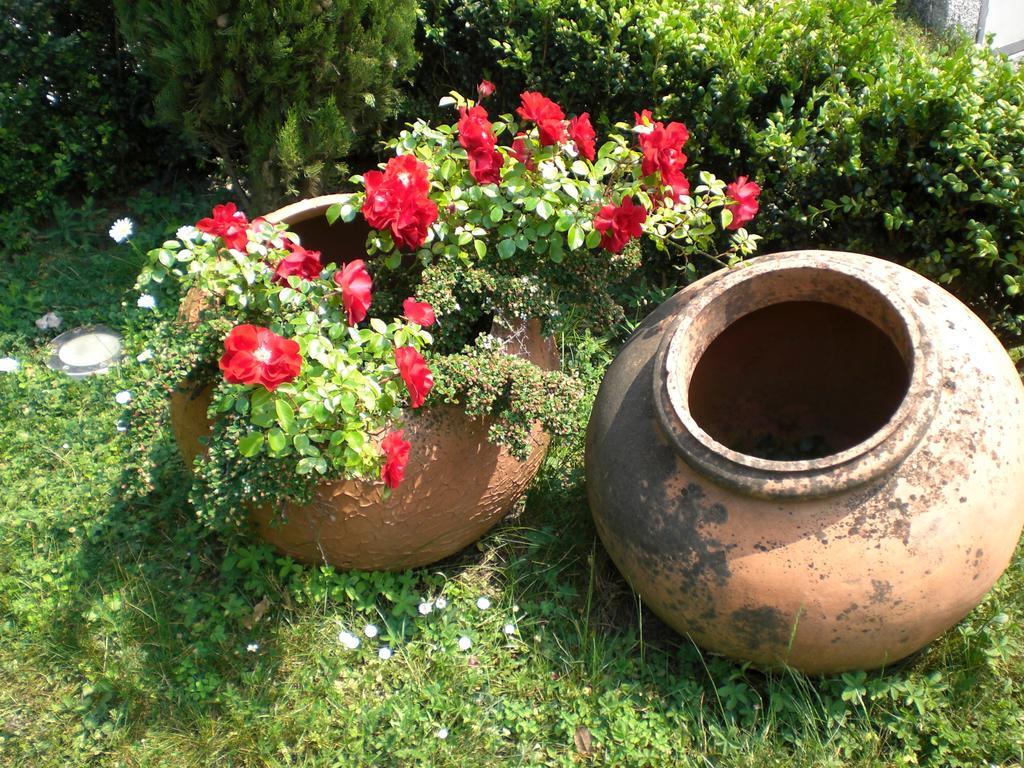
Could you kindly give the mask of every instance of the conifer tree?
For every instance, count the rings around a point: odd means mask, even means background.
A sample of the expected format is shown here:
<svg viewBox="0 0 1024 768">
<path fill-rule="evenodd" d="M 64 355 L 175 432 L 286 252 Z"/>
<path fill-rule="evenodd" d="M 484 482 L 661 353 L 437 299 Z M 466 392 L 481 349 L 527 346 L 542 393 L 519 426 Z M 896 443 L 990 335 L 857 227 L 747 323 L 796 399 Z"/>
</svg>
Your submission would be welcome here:
<svg viewBox="0 0 1024 768">
<path fill-rule="evenodd" d="M 185 0 L 169 3 L 158 0 L 115 0 L 119 24 L 142 68 L 155 81 L 157 118 L 180 131 L 195 148 L 216 158 L 240 188 L 240 198 L 256 212 L 269 210 L 290 199 L 314 195 L 337 188 L 347 172 L 343 159 L 351 150 L 372 147 L 381 122 L 396 111 L 400 94 L 396 85 L 415 60 L 413 43 L 416 15 L 415 0 Z"/>
</svg>

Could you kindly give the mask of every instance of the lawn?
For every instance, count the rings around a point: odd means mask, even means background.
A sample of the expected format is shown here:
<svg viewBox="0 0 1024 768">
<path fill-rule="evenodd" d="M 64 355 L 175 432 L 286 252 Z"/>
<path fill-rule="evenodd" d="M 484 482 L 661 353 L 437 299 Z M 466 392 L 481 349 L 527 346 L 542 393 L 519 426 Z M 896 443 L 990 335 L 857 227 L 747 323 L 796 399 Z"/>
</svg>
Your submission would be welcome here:
<svg viewBox="0 0 1024 768">
<path fill-rule="evenodd" d="M 129 459 L 126 411 L 115 395 L 147 390 L 147 364 L 136 360 L 174 311 L 158 307 L 154 322 L 125 324 L 141 257 L 105 234 L 113 219 L 126 214 L 136 221 L 135 241 L 144 249 L 209 210 L 210 195 L 146 193 L 114 211 L 93 204 L 57 210 L 50 230 L 32 231 L 22 252 L 0 254 L 0 354 L 21 360 L 19 371 L 0 375 L 0 633 L 0 764 L 14 766 L 516 766 L 1021 765 L 1024 761 L 1024 563 L 1019 555 L 991 594 L 967 619 L 911 660 L 883 672 L 813 680 L 791 672 L 765 674 L 702 652 L 646 611 L 606 556 L 589 517 L 582 469 L 583 407 L 577 435 L 554 446 L 523 504 L 479 544 L 436 566 L 399 574 L 344 572 L 298 565 L 246 536 L 217 533 L 197 518 L 188 501 L 188 474 L 165 434 L 151 448 L 167 456 L 150 487 L 140 489 Z M 107 375 L 75 380 L 47 369 L 47 337 L 32 321 L 50 310 L 62 316 L 66 327 L 103 322 L 123 331 L 128 347 L 125 362 Z M 620 339 L 563 338 L 566 361 L 584 372 L 590 398 Z"/>
</svg>

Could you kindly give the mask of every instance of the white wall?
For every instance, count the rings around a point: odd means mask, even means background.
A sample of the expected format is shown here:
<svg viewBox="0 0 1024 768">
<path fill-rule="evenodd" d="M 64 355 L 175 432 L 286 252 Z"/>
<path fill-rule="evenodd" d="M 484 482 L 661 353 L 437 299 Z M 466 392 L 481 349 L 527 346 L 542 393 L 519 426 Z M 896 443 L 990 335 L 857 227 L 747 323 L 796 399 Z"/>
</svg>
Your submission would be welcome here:
<svg viewBox="0 0 1024 768">
<path fill-rule="evenodd" d="M 999 49 L 1009 46 L 1024 49 L 1024 0 L 987 0 L 987 13 L 983 4 L 984 24 L 983 30 L 985 34 L 994 34 L 993 48 Z"/>
</svg>

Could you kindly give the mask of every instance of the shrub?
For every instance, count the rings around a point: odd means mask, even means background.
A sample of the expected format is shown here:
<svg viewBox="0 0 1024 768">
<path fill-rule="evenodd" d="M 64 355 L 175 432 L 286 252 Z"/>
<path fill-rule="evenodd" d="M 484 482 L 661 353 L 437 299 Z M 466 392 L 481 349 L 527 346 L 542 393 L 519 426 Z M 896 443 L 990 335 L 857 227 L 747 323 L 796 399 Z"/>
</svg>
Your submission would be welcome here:
<svg viewBox="0 0 1024 768">
<path fill-rule="evenodd" d="M 895 17 L 892 0 L 808 0 L 799 3 L 758 0 L 696 0 L 683 4 L 662 0 L 639 4 L 624 0 L 566 0 L 555 5 L 543 0 L 424 0 L 418 93 L 468 86 L 484 75 L 496 83 L 499 96 L 511 101 L 522 88 L 538 88 L 576 109 L 589 109 L 599 123 L 639 104 L 650 104 L 657 117 L 684 120 L 700 147 L 694 159 L 719 176 L 749 175 L 764 186 L 764 250 L 815 246 L 859 250 L 907 263 L 949 284 L 1009 342 L 1020 339 L 1024 325 L 1024 191 L 1024 76 L 987 50 L 977 49 L 966 40 L 922 41 L 922 35 Z"/>
<path fill-rule="evenodd" d="M 11 0 L 5 5 L 4 22 L 0 30 L 0 211 L 12 226 L 18 219 L 10 210 L 18 207 L 23 215 L 51 208 L 57 198 L 89 194 L 104 195 L 122 191 L 131 183 L 148 179 L 169 154 L 153 150 L 167 142 L 167 137 L 146 127 L 151 114 L 150 97 L 125 53 L 111 21 L 113 12 L 111 0 Z"/>
<path fill-rule="evenodd" d="M 395 83 L 414 62 L 413 35 L 415 16 L 413 0 L 284 0 L 272 3 L 243 0 L 217 4 L 204 0 L 173 3 L 116 0 L 118 19 L 157 91 L 156 106 L 158 119 L 180 131 L 200 152 L 213 154 L 235 180 L 246 202 L 265 212 L 290 197 L 314 195 L 339 185 L 347 170 L 341 161 L 350 150 L 369 147 L 381 118 L 395 111 L 398 95 Z"/>
</svg>

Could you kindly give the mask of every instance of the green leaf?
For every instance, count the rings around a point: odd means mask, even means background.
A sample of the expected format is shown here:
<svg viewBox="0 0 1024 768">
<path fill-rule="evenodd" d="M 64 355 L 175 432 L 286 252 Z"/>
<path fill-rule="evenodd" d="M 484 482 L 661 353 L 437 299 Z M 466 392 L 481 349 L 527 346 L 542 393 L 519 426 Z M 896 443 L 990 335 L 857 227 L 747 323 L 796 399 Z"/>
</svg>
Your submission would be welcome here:
<svg viewBox="0 0 1024 768">
<path fill-rule="evenodd" d="M 567 241 L 570 249 L 575 250 L 584 244 L 586 237 L 581 227 L 575 224 L 570 227 L 567 236 Z"/>
<path fill-rule="evenodd" d="M 587 233 L 585 241 L 587 248 L 595 248 L 601 243 L 601 234 L 598 230 L 594 229 Z"/>
<path fill-rule="evenodd" d="M 286 400 L 280 398 L 275 401 L 275 406 L 277 417 L 277 421 L 285 434 L 294 434 L 296 425 L 294 409 Z"/>
<path fill-rule="evenodd" d="M 554 225 L 555 230 L 559 232 L 566 232 L 573 224 L 573 218 L 566 214 L 562 214 L 556 221 Z"/>
<path fill-rule="evenodd" d="M 516 248 L 515 242 L 510 239 L 505 239 L 500 241 L 497 247 L 498 252 L 502 259 L 510 259 L 515 252 Z"/>
<path fill-rule="evenodd" d="M 261 432 L 250 432 L 239 441 L 239 451 L 243 457 L 252 457 L 259 453 L 264 443 L 264 434 Z"/>
<path fill-rule="evenodd" d="M 553 214 L 554 210 L 551 204 L 546 200 L 540 199 L 536 207 L 536 213 L 543 219 L 547 219 Z"/>
<path fill-rule="evenodd" d="M 283 432 L 277 428 L 272 428 L 267 434 L 267 442 L 271 451 L 276 452 L 282 451 L 287 446 L 287 439 Z"/>
<path fill-rule="evenodd" d="M 478 239 L 474 241 L 474 248 L 479 258 L 483 259 L 485 257 L 487 249 L 484 241 Z"/>
<path fill-rule="evenodd" d="M 491 222 L 496 224 L 501 221 L 504 211 L 498 206 L 493 206 L 488 213 L 488 217 Z"/>
</svg>

